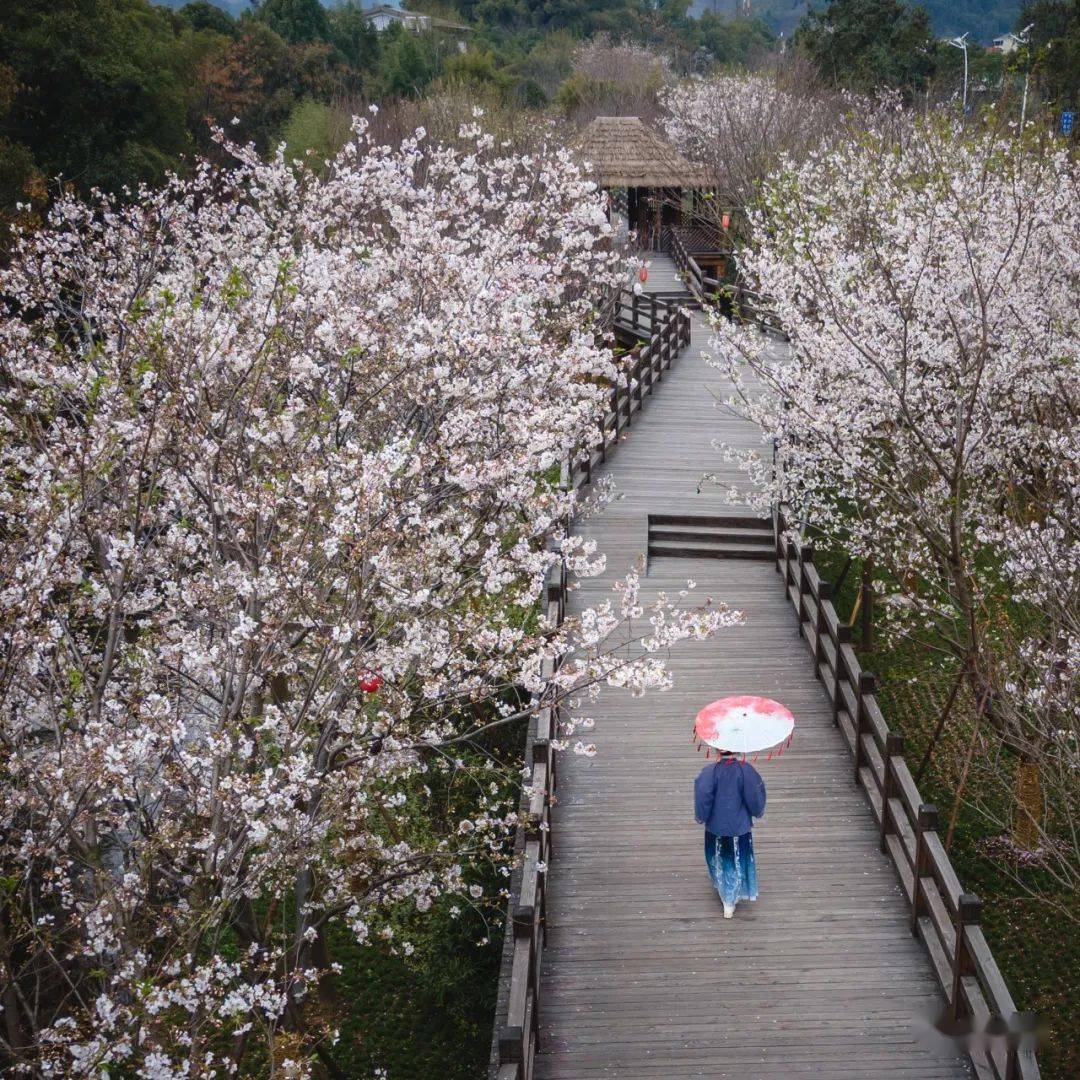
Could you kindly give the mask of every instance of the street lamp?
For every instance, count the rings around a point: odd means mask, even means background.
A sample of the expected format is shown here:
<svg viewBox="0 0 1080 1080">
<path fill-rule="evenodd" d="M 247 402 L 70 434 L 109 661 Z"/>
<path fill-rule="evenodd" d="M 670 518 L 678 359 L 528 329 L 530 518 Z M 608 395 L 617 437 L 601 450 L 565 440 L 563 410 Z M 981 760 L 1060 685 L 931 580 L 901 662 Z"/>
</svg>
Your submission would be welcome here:
<svg viewBox="0 0 1080 1080">
<path fill-rule="evenodd" d="M 963 104 L 963 112 L 966 117 L 967 113 L 968 101 L 968 54 L 967 41 L 968 31 L 962 35 L 949 40 L 948 44 L 963 51 L 964 59 Z"/>
<path fill-rule="evenodd" d="M 1026 106 L 1028 95 L 1031 60 L 1030 55 L 1028 55 L 1026 65 L 1025 78 L 1022 101 L 1022 109 L 1020 130 L 1023 131 L 1026 119 Z M 1035 23 L 1030 23 L 1016 37 L 1017 41 L 1026 46 L 1030 45 L 1028 35 Z"/>
</svg>

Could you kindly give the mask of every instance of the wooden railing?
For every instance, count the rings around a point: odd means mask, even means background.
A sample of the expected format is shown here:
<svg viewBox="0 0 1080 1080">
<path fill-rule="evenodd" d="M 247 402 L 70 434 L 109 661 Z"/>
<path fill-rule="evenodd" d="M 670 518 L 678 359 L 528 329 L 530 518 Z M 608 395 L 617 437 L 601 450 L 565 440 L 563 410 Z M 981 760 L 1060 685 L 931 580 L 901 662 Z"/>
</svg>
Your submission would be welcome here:
<svg viewBox="0 0 1080 1080">
<path fill-rule="evenodd" d="M 503 986 L 497 1003 L 490 1075 L 493 1080 L 532 1080 L 535 1055 L 539 1044 L 540 968 L 546 936 L 546 867 L 552 852 L 551 808 L 556 785 L 556 767 L 552 744 L 559 727 L 559 703 L 550 695 L 542 700 L 526 737 L 526 759 L 532 769 L 519 806 L 523 818 L 514 843 L 519 865 L 511 881 L 503 964 Z M 596 438 L 579 447 L 563 467 L 562 483 L 577 488 L 591 481 L 593 469 L 610 453 L 663 374 L 690 340 L 690 316 L 675 304 L 653 303 L 647 295 L 637 296 L 630 290 L 622 290 L 608 305 L 615 327 L 633 335 L 645 332 L 646 338 L 624 360 L 624 366 L 612 389 Z M 567 577 L 563 563 L 553 565 L 543 600 L 551 624 L 560 626 L 566 615 Z M 555 672 L 550 660 L 545 671 L 548 681 Z"/>
<path fill-rule="evenodd" d="M 678 231 L 674 229 L 668 229 L 665 236 L 665 245 L 683 279 L 691 293 L 702 303 L 714 303 L 716 295 L 720 287 L 720 282 L 716 279 L 706 276 L 694 258 L 688 251 Z"/>
<path fill-rule="evenodd" d="M 620 289 L 612 307 L 614 328 L 642 341 L 622 358 L 621 369 L 609 393 L 608 404 L 595 438 L 577 447 L 569 464 L 569 475 L 575 487 L 591 482 L 593 470 L 604 461 L 624 430 L 630 428 L 633 414 L 642 408 L 645 398 L 652 395 L 654 388 L 679 352 L 690 343 L 690 314 L 677 304 L 644 293 L 639 295 L 628 289 Z"/>
<path fill-rule="evenodd" d="M 875 697 L 875 677 L 862 668 L 851 641 L 851 627 L 839 617 L 832 600 L 832 585 L 821 577 L 813 563 L 813 546 L 795 537 L 789 509 L 783 506 L 775 511 L 773 520 L 777 569 L 783 576 L 787 596 L 797 611 L 800 634 L 808 641 L 817 674 L 831 697 L 833 717 L 843 734 L 853 758 L 853 779 L 865 789 L 878 823 L 881 849 L 891 857 L 911 907 L 911 931 L 924 941 L 948 1003 L 948 1019 L 953 1022 L 969 1018 L 979 1032 L 1003 1024 L 1012 1029 L 1016 1008 L 979 924 L 981 902 L 976 895 L 964 891 L 938 833 L 937 807 L 923 802 L 903 754 L 902 736 L 890 730 Z M 1016 1034 L 991 1034 L 986 1052 L 974 1051 L 972 1060 L 1000 1080 L 1036 1080 L 1040 1074 L 1033 1050 L 1019 1047 Z"/>
<path fill-rule="evenodd" d="M 726 313 L 742 322 L 752 322 L 764 331 L 781 338 L 786 336 L 775 312 L 770 309 L 767 298 L 740 284 L 727 284 L 705 274 L 686 246 L 678 230 L 668 229 L 665 238 L 665 245 L 690 291 L 702 304 L 723 308 Z"/>
</svg>

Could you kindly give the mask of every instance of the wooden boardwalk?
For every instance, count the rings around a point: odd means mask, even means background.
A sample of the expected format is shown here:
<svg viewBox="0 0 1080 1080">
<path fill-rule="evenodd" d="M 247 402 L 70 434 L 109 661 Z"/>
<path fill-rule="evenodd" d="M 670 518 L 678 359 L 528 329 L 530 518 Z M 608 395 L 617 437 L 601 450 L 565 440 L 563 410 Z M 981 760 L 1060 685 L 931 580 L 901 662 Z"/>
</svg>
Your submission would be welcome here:
<svg viewBox="0 0 1080 1080">
<path fill-rule="evenodd" d="M 746 613 L 746 626 L 677 648 L 671 659 L 675 689 L 638 700 L 609 689 L 587 711 L 596 718 L 596 758 L 563 755 L 553 829 L 554 855 L 548 874 L 548 941 L 541 968 L 539 1078 L 559 1080 L 731 1077 L 754 1080 L 796 1076 L 929 1079 L 972 1075 L 965 1058 L 920 1036 L 920 1021 L 945 1006 L 923 947 L 909 932 L 909 909 L 887 858 L 879 852 L 877 827 L 864 795 L 853 783 L 851 761 L 771 562 L 657 559 L 650 566 L 643 597 L 696 580 L 698 596 L 714 595 Z M 715 472 L 734 484 L 742 477 L 712 446 L 714 440 L 757 446 L 756 430 L 716 410 L 725 383 L 701 356 L 709 331 L 695 315 L 692 340 L 606 468 L 623 498 L 578 527 L 599 540 L 609 571 L 571 594 L 571 610 L 595 602 L 645 549 L 647 513 L 730 513 L 718 488 L 695 493 L 702 473 Z M 727 922 L 704 869 L 701 828 L 693 822 L 691 782 L 704 761 L 689 742 L 691 718 L 704 702 L 736 692 L 760 692 L 788 704 L 798 718 L 794 745 L 782 758 L 760 767 L 768 787 L 768 808 L 754 835 L 762 896 Z M 648 287 L 660 290 L 679 288 L 668 259 L 654 258 Z"/>
</svg>

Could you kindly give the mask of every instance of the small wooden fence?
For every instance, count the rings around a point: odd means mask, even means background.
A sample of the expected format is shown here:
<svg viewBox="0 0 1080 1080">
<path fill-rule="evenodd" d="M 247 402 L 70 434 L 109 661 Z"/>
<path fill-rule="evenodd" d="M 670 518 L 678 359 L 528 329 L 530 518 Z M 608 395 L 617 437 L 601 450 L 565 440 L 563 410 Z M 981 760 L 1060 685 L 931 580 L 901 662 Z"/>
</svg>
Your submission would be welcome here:
<svg viewBox="0 0 1080 1080">
<path fill-rule="evenodd" d="M 923 802 L 903 754 L 902 736 L 890 730 L 876 700 L 874 676 L 862 668 L 851 642 L 851 627 L 839 617 L 832 601 L 832 585 L 821 577 L 813 563 L 813 546 L 793 538 L 789 508 L 780 506 L 773 519 L 777 571 L 782 574 L 787 594 L 797 613 L 800 633 L 810 645 L 817 675 L 831 696 L 834 722 L 840 727 L 853 757 L 853 780 L 865 789 L 879 825 L 881 850 L 890 856 L 911 906 L 911 931 L 924 941 L 948 1003 L 949 1019 L 954 1022 L 968 1017 L 976 1030 L 989 1035 L 986 1052 L 976 1050 L 971 1057 L 984 1074 L 1003 1080 L 1037 1080 L 1040 1074 L 1033 1050 L 1019 1049 L 1017 1035 L 1006 1030 L 1014 1022 L 1016 1008 L 979 924 L 981 902 L 976 895 L 964 892 L 939 835 L 937 808 Z"/>
<path fill-rule="evenodd" d="M 577 448 L 569 465 L 569 475 L 575 487 L 591 482 L 593 470 L 604 461 L 619 439 L 622 432 L 631 427 L 633 414 L 642 408 L 645 397 L 652 395 L 654 388 L 679 352 L 690 343 L 690 314 L 677 303 L 646 294 L 635 294 L 631 289 L 620 289 L 610 306 L 612 326 L 637 342 L 624 358 L 619 375 L 611 389 L 607 410 L 599 423 L 596 438 Z"/>
<path fill-rule="evenodd" d="M 550 697 L 542 700 L 526 739 L 526 758 L 532 770 L 519 807 L 523 818 L 514 847 L 521 864 L 512 879 L 506 930 L 501 991 L 497 1002 L 490 1076 L 495 1080 L 531 1080 L 539 1036 L 539 974 L 546 933 L 545 869 L 552 852 L 551 808 L 557 777 L 552 743 L 559 726 L 559 703 Z M 563 482 L 576 488 L 590 483 L 593 471 L 616 446 L 621 432 L 630 427 L 633 414 L 641 410 L 646 397 L 690 339 L 690 316 L 681 307 L 624 289 L 614 296 L 608 308 L 614 328 L 643 342 L 632 350 L 613 388 L 595 440 L 578 447 L 563 469 Z M 543 600 L 549 620 L 559 626 L 566 614 L 567 580 L 565 566 L 558 564 L 552 569 Z M 550 679 L 555 670 L 549 661 L 545 674 Z"/>
<path fill-rule="evenodd" d="M 685 242 L 677 229 L 669 229 L 665 236 L 665 245 L 690 291 L 701 303 L 723 308 L 725 312 L 742 322 L 752 322 L 766 332 L 778 337 L 785 337 L 784 331 L 775 313 L 768 308 L 768 299 L 740 284 L 726 284 L 705 274 L 686 246 Z"/>
</svg>

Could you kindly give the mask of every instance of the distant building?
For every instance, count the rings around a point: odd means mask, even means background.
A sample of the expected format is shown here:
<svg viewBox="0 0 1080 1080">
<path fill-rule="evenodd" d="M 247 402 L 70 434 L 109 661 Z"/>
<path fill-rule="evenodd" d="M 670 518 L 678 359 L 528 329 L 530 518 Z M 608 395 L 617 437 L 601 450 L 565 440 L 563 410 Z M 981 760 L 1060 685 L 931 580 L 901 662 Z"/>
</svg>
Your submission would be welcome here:
<svg viewBox="0 0 1080 1080">
<path fill-rule="evenodd" d="M 402 10 L 386 4 L 382 4 L 367 10 L 363 13 L 365 20 L 377 30 L 381 31 L 387 29 L 392 25 L 398 24 L 416 33 L 430 29 L 432 17 L 421 13 Z"/>
<path fill-rule="evenodd" d="M 377 30 L 382 31 L 393 25 L 400 25 L 414 33 L 419 33 L 433 30 L 444 31 L 457 38 L 469 32 L 469 27 L 423 13 L 405 10 L 385 4 L 381 4 L 363 11 L 364 19 Z"/>
<path fill-rule="evenodd" d="M 1007 33 L 994 39 L 988 51 L 1007 56 L 1017 51 L 1024 43 L 1020 38 L 1011 33 Z"/>
<path fill-rule="evenodd" d="M 665 136 L 635 116 L 599 116 L 592 119 L 573 142 L 572 149 L 585 172 L 601 190 L 625 190 L 625 212 L 630 228 L 636 232 L 643 248 L 660 250 L 665 230 L 678 224 L 684 216 L 683 209 L 692 210 L 694 193 L 710 186 L 710 178 L 706 170 L 685 158 Z"/>
</svg>

